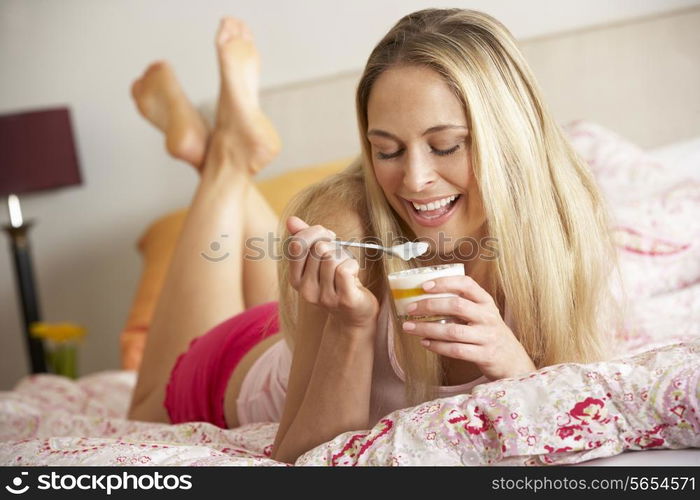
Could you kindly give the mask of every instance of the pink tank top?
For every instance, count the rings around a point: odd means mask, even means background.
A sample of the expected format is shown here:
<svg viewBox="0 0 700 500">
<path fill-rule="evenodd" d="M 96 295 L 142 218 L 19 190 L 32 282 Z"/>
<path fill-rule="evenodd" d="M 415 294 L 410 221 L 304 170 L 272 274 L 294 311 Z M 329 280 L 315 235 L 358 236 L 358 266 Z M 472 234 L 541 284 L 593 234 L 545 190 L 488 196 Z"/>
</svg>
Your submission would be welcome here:
<svg viewBox="0 0 700 500">
<path fill-rule="evenodd" d="M 282 339 L 271 346 L 262 354 L 250 368 L 243 381 L 237 403 L 237 415 L 240 425 L 256 422 L 280 422 L 283 411 L 292 359 L 292 353 L 286 341 Z M 409 406 L 405 397 L 404 390 L 405 375 L 395 356 L 393 335 L 389 334 L 393 328 L 393 321 L 387 295 L 381 302 L 378 324 L 378 333 L 375 343 L 375 357 L 373 365 L 372 384 L 370 399 L 370 427 L 374 426 L 382 417 L 396 410 Z M 484 375 L 466 384 L 451 386 L 439 386 L 438 393 L 440 398 L 468 393 L 476 386 L 489 381 Z M 512 328 L 509 311 L 506 306 L 505 315 L 505 322 Z"/>
</svg>

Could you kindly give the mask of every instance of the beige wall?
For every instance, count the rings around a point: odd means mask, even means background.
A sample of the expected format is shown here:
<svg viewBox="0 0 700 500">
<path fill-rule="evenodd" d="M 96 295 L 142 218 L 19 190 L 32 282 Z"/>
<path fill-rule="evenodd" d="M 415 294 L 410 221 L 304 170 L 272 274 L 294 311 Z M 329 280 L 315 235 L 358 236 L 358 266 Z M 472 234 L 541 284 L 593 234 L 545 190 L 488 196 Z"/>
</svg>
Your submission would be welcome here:
<svg viewBox="0 0 700 500">
<path fill-rule="evenodd" d="M 616 24 L 598 29 L 586 29 L 559 36 L 546 36 L 523 43 L 523 50 L 535 73 L 554 114 L 562 122 L 580 118 L 595 120 L 644 147 L 656 147 L 675 141 L 700 135 L 700 9 L 696 8 L 632 23 Z"/>
<path fill-rule="evenodd" d="M 673 13 L 524 40 L 521 47 L 540 85 L 546 101 L 555 117 L 562 123 L 576 119 L 588 119 L 602 124 L 643 147 L 650 148 L 700 135 L 700 8 L 691 8 Z M 261 177 L 271 176 L 302 164 L 350 156 L 356 153 L 359 147 L 354 105 L 354 90 L 361 71 L 353 71 L 341 75 L 269 89 L 263 93 L 263 103 L 281 132 L 285 147 L 280 156 L 271 166 L 261 173 Z M 204 109 L 212 109 L 209 102 Z"/>
</svg>

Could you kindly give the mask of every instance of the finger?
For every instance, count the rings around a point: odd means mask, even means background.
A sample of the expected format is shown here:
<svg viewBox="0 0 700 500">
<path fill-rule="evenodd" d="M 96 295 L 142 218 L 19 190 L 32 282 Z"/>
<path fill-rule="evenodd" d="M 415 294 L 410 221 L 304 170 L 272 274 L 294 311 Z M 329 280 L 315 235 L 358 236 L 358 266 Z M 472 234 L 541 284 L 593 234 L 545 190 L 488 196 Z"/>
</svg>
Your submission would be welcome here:
<svg viewBox="0 0 700 500">
<path fill-rule="evenodd" d="M 308 253 L 300 281 L 299 291 L 304 294 L 308 301 L 316 304 L 319 300 L 321 288 L 320 283 L 320 270 L 323 253 L 318 247 L 326 243 L 322 241 L 317 241 L 313 246 Z"/>
<path fill-rule="evenodd" d="M 332 241 L 336 238 L 335 233 L 320 225 L 314 225 L 306 228 L 291 236 L 289 239 L 290 250 L 294 250 L 293 246 L 297 243 L 301 246 L 301 250 L 290 252 L 290 257 L 295 258 L 298 260 L 303 260 L 311 249 L 316 241 Z"/>
<path fill-rule="evenodd" d="M 456 342 L 452 342 L 433 340 L 422 340 L 421 343 L 425 348 L 440 355 L 456 359 L 473 362 L 477 363 L 480 359 L 482 347 L 474 344 L 467 344 Z"/>
<path fill-rule="evenodd" d="M 296 288 L 300 285 L 301 279 L 305 265 L 305 252 L 302 243 L 297 241 L 291 241 L 288 248 L 289 264 L 289 280 L 291 285 Z"/>
<path fill-rule="evenodd" d="M 408 334 L 415 335 L 430 340 L 436 340 L 450 342 L 458 342 L 472 344 L 480 344 L 483 340 L 476 329 L 472 326 L 455 323 L 442 324 L 437 322 L 413 322 L 407 321 L 402 324 L 404 331 Z"/>
<path fill-rule="evenodd" d="M 335 277 L 336 289 L 339 295 L 349 299 L 351 299 L 357 291 L 359 280 L 359 272 L 360 268 L 359 263 L 355 258 L 348 258 L 339 264 L 336 270 Z"/>
<path fill-rule="evenodd" d="M 309 227 L 307 223 L 300 218 L 292 215 L 293 216 L 288 217 L 286 221 L 286 225 L 289 232 L 293 235 L 300 231 Z"/>
<path fill-rule="evenodd" d="M 289 246 L 290 274 L 290 278 L 292 285 L 300 283 L 310 253 L 314 252 L 316 257 L 321 257 L 317 249 L 314 250 L 314 244 L 318 241 L 330 241 L 335 239 L 335 233 L 319 225 L 315 225 L 304 229 L 292 236 Z"/>
<path fill-rule="evenodd" d="M 445 297 L 421 299 L 413 303 L 415 309 L 408 309 L 408 314 L 412 316 L 422 316 L 441 315 L 455 317 L 460 319 L 468 323 L 479 323 L 483 322 L 483 314 L 481 310 L 484 304 L 477 304 L 461 297 L 453 296 L 455 297 Z"/>
<path fill-rule="evenodd" d="M 327 242 L 318 242 L 319 251 L 323 254 L 320 259 L 319 274 L 319 283 L 322 296 L 334 297 L 337 293 L 335 285 L 335 270 L 341 260 L 339 256 L 340 247 Z"/>
<path fill-rule="evenodd" d="M 493 303 L 493 299 L 490 294 L 483 289 L 474 279 L 469 276 L 447 276 L 433 279 L 423 284 L 423 288 L 430 293 L 454 293 L 464 298 L 477 303 L 488 304 Z M 434 286 L 430 287 L 429 283 L 434 283 Z"/>
</svg>

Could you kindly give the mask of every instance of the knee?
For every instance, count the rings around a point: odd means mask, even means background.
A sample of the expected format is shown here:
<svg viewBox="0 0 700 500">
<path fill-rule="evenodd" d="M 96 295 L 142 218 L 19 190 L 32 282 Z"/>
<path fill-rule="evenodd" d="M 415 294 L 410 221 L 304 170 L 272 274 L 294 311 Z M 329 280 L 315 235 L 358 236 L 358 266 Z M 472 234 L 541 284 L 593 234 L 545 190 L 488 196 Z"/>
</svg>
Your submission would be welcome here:
<svg viewBox="0 0 700 500">
<path fill-rule="evenodd" d="M 138 393 L 141 391 L 134 391 L 130 403 L 127 413 L 126 418 L 129 420 L 146 420 L 142 418 L 143 413 L 142 409 L 145 398 L 145 395 Z"/>
<path fill-rule="evenodd" d="M 170 419 L 161 401 L 160 402 L 155 398 L 153 394 L 148 394 L 139 398 L 133 397 L 127 413 L 127 420 L 163 423 L 170 423 Z"/>
</svg>

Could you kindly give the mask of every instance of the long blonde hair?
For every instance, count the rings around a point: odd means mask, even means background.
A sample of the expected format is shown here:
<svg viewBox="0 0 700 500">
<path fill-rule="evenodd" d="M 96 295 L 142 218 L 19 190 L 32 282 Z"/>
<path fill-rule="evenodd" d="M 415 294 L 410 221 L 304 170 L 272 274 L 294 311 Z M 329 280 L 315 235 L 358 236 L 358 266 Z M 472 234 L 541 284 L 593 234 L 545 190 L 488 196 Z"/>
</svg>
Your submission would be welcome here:
<svg viewBox="0 0 700 500">
<path fill-rule="evenodd" d="M 494 298 L 502 313 L 506 302 L 511 312 L 516 336 L 538 368 L 564 362 L 589 362 L 606 359 L 611 352 L 612 335 L 621 318 L 608 283 L 616 268 L 616 253 L 609 224 L 607 207 L 586 164 L 578 157 L 544 105 L 534 79 L 510 32 L 500 23 L 486 14 L 463 9 L 426 9 L 404 16 L 373 49 L 357 87 L 356 102 L 362 156 L 355 168 L 361 168 L 365 193 L 363 208 L 369 216 L 369 234 L 389 246 L 388 236 L 416 237 L 388 203 L 375 177 L 370 146 L 365 134 L 368 126 L 367 105 L 374 84 L 382 73 L 391 68 L 408 65 L 426 67 L 440 74 L 463 105 L 470 131 L 471 166 L 483 201 L 487 232 L 497 243 L 497 259 L 487 263 Z M 410 405 L 435 398 L 444 373 L 440 357 L 419 345 L 417 337 L 404 335 L 392 304 L 395 328 L 393 332 L 398 358 L 406 374 L 406 396 Z M 376 270 L 386 290 L 388 273 L 417 265 L 386 256 Z M 298 200 L 295 208 L 313 203 L 312 191 Z M 330 183 L 348 182 L 339 176 Z M 286 265 L 281 263 L 282 278 Z"/>
</svg>

